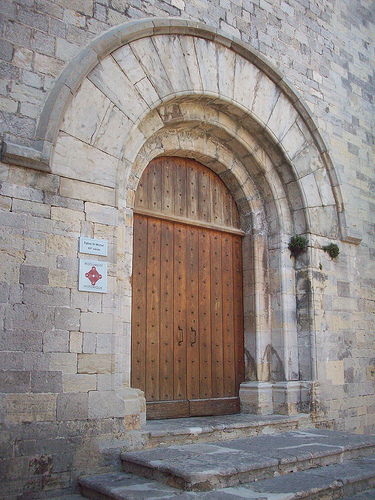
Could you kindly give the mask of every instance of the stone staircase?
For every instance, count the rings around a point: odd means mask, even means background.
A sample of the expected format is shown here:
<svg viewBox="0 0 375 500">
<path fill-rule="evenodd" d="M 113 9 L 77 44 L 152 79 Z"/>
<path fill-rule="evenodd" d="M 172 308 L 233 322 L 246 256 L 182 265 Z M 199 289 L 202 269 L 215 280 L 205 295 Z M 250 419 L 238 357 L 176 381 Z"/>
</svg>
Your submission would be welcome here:
<svg viewBox="0 0 375 500">
<path fill-rule="evenodd" d="M 142 449 L 123 452 L 121 456 L 123 472 L 80 477 L 79 482 L 80 492 L 86 497 L 97 500 L 173 499 L 184 500 L 198 498 L 206 500 L 236 499 L 287 500 L 303 498 L 335 498 L 375 499 L 375 468 L 375 436 L 366 436 L 313 428 L 309 419 L 305 416 L 284 417 L 278 416 L 263 417 L 247 415 L 224 416 L 148 422 L 142 430 Z"/>
</svg>

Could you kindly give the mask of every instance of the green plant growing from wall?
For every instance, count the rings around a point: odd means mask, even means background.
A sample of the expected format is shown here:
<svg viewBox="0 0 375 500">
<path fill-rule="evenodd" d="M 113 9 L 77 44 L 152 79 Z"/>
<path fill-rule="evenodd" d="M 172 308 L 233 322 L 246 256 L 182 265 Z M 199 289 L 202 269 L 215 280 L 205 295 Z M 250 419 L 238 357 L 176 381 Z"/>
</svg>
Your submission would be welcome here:
<svg viewBox="0 0 375 500">
<path fill-rule="evenodd" d="M 328 244 L 330 245 L 322 246 L 322 248 L 325 252 L 329 254 L 329 256 L 333 259 L 337 257 L 339 255 L 340 251 L 338 245 L 333 243 Z"/>
<path fill-rule="evenodd" d="M 291 253 L 291 256 L 296 257 L 303 253 L 307 251 L 308 240 L 304 237 L 300 235 L 296 235 L 292 237 L 291 238 L 288 247 Z"/>
</svg>

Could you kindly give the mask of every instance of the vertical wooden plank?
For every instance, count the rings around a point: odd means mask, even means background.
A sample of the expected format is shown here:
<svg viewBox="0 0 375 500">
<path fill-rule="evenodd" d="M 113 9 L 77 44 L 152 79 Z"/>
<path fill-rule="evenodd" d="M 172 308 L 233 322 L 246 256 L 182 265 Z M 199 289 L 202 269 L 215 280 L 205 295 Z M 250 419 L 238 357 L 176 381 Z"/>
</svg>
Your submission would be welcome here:
<svg viewBox="0 0 375 500">
<path fill-rule="evenodd" d="M 147 218 L 139 215 L 134 215 L 133 251 L 132 297 L 132 348 L 131 357 L 132 361 L 131 372 L 131 382 L 132 386 L 145 391 L 146 324 L 146 296 L 147 242 Z"/>
<path fill-rule="evenodd" d="M 205 167 L 201 166 L 198 170 L 198 217 L 200 221 L 209 222 L 211 221 L 212 204 L 211 187 L 211 173 L 209 169 Z"/>
<path fill-rule="evenodd" d="M 221 233 L 222 247 L 222 277 L 223 299 L 223 352 L 224 368 L 223 372 L 224 382 L 224 396 L 236 396 L 236 375 L 235 352 L 234 324 L 233 303 L 234 299 L 233 280 L 233 266 L 232 243 L 232 235 Z"/>
<path fill-rule="evenodd" d="M 212 397 L 224 397 L 223 378 L 223 348 L 222 315 L 222 277 L 221 254 L 221 233 L 212 230 L 211 237 L 211 306 L 212 343 Z"/>
<path fill-rule="evenodd" d="M 199 362 L 200 366 L 200 399 L 212 398 L 212 384 L 211 361 L 211 268 L 210 231 L 205 229 L 199 229 L 199 263 L 198 267 L 199 279 L 199 340 L 200 358 Z"/>
<path fill-rule="evenodd" d="M 162 191 L 161 204 L 161 208 L 162 212 L 166 214 L 173 215 L 175 212 L 174 200 L 176 196 L 175 189 L 176 185 L 175 174 L 176 169 L 175 167 L 176 159 L 173 157 L 161 157 L 162 167 L 162 180 L 161 185 Z"/>
<path fill-rule="evenodd" d="M 186 193 L 187 203 L 186 216 L 190 219 L 195 220 L 199 220 L 199 186 L 198 186 L 201 170 L 198 163 L 191 159 L 186 159 Z"/>
<path fill-rule="evenodd" d="M 228 227 L 233 227 L 232 220 L 233 222 L 232 215 L 232 198 L 231 194 L 226 187 L 223 193 L 223 203 L 224 221 L 224 225 Z"/>
<path fill-rule="evenodd" d="M 220 179 L 217 178 L 213 184 L 212 189 L 212 223 L 219 225 L 224 225 L 224 221 L 223 208 L 224 207 L 223 200 L 223 196 L 224 186 Z M 217 181 L 220 180 L 220 183 Z"/>
<path fill-rule="evenodd" d="M 144 171 L 139 182 L 135 195 L 135 207 L 137 208 L 141 208 L 148 209 L 148 166 Z"/>
<path fill-rule="evenodd" d="M 186 226 L 176 223 L 174 226 L 174 400 L 186 399 L 186 357 L 187 335 L 186 308 Z"/>
<path fill-rule="evenodd" d="M 161 211 L 162 203 L 162 178 L 162 158 L 155 158 L 150 164 L 147 169 L 147 173 L 148 177 L 147 179 L 148 209 L 159 212 Z"/>
<path fill-rule="evenodd" d="M 236 390 L 239 390 L 240 383 L 244 381 L 245 377 L 244 352 L 244 337 L 243 286 L 242 250 L 242 238 L 239 236 L 233 236 L 233 266 L 234 288 L 234 301 L 233 305 L 234 311 L 234 325 L 235 345 L 236 375 Z"/>
<path fill-rule="evenodd" d="M 198 304 L 198 229 L 189 225 L 186 229 L 187 242 L 186 275 L 187 326 L 187 399 L 199 399 L 199 383 L 200 379 L 199 366 L 199 340 L 200 332 Z"/>
<path fill-rule="evenodd" d="M 174 165 L 175 172 L 174 175 L 175 186 L 174 187 L 174 214 L 182 217 L 186 217 L 186 207 L 187 203 L 186 186 L 186 160 L 179 158 L 177 158 Z"/>
<path fill-rule="evenodd" d="M 173 312 L 173 296 L 174 292 L 173 283 L 174 279 L 173 246 L 173 223 L 165 221 L 161 221 L 161 275 L 160 280 L 161 284 L 160 289 L 161 296 L 160 317 L 160 400 L 170 401 L 173 400 L 173 371 L 174 367 L 173 350 L 174 335 Z"/>
<path fill-rule="evenodd" d="M 146 345 L 146 400 L 151 401 L 159 401 L 159 359 L 160 325 L 160 229 L 161 223 L 159 219 L 148 218 L 147 266 L 147 284 L 146 299 L 147 307 L 146 334 L 147 338 Z"/>
</svg>

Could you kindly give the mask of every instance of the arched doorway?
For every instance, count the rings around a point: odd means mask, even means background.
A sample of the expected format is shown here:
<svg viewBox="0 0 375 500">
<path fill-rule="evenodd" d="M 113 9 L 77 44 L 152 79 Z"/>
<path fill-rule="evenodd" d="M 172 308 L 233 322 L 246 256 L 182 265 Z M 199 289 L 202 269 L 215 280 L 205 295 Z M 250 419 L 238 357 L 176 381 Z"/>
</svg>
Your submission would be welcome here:
<svg viewBox="0 0 375 500">
<path fill-rule="evenodd" d="M 132 386 L 145 391 L 148 418 L 158 418 L 239 413 L 239 387 L 244 378 L 242 274 L 242 235 L 237 207 L 231 195 L 220 178 L 210 170 L 193 159 L 172 157 L 159 157 L 152 161 L 142 175 L 136 194 L 134 213 L 133 289 L 132 300 Z"/>
</svg>

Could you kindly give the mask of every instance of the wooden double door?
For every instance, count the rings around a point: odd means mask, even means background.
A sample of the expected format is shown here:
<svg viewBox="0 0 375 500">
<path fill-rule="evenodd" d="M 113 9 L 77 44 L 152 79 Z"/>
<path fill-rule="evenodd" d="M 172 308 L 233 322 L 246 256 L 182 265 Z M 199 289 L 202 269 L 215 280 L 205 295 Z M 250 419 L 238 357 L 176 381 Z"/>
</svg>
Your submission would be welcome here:
<svg viewBox="0 0 375 500">
<path fill-rule="evenodd" d="M 134 219 L 134 232 L 132 316 L 132 386 L 144 390 L 147 403 L 147 418 L 161 418 L 235 413 L 239 412 L 238 386 L 243 380 L 244 363 L 243 358 L 242 244 L 240 232 L 231 227 L 226 231 L 218 225 L 169 213 L 150 210 L 139 202 Z M 159 176 L 165 177 L 165 170 L 171 174 L 171 162 L 178 162 L 173 172 L 182 172 L 181 165 L 185 168 L 185 186 L 189 180 L 186 163 L 200 172 L 209 170 L 192 160 L 178 159 L 166 160 L 169 169 L 163 169 L 164 164 L 162 159 L 145 174 L 138 198 L 144 205 L 146 189 L 150 194 L 148 175 L 157 171 Z M 212 179 L 215 174 L 209 171 L 210 187 L 214 186 Z M 181 189 L 175 196 L 180 200 Z M 152 207 L 152 199 L 145 204 Z M 217 177 L 215 183 L 223 182 Z M 163 195 L 163 187 L 158 195 Z"/>
</svg>

